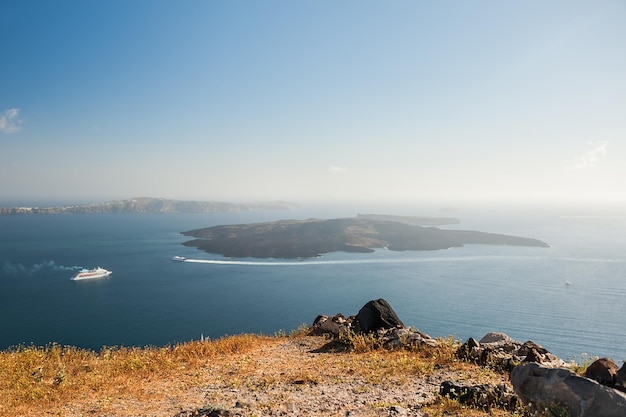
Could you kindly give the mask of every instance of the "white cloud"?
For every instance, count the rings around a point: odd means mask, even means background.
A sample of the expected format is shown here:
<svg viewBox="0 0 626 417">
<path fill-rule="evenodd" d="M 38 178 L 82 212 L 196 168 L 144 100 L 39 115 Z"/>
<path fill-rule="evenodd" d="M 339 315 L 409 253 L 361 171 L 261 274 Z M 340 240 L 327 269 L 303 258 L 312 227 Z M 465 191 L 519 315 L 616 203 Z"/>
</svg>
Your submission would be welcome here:
<svg viewBox="0 0 626 417">
<path fill-rule="evenodd" d="M 334 172 L 345 172 L 349 169 L 345 166 L 330 166 L 329 169 L 329 171 Z"/>
<path fill-rule="evenodd" d="M 21 120 L 18 118 L 20 109 L 16 108 L 12 108 L 0 113 L 0 132 L 9 134 L 10 133 L 14 133 L 20 130 Z"/>
<path fill-rule="evenodd" d="M 578 158 L 572 168 L 579 169 L 592 168 L 596 167 L 599 162 L 605 157 L 609 143 L 608 141 L 603 141 L 601 142 L 589 142 L 588 144 L 590 148 L 582 157 Z"/>
</svg>

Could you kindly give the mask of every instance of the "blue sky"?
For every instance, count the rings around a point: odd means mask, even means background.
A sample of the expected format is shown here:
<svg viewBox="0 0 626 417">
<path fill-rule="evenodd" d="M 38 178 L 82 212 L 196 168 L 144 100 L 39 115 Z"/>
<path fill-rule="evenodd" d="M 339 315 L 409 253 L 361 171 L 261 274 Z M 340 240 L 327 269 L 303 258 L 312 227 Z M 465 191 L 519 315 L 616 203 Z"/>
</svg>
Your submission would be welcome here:
<svg viewBox="0 0 626 417">
<path fill-rule="evenodd" d="M 208 200 L 331 200 L 426 201 L 441 205 L 477 201 L 517 204 L 541 202 L 605 204 L 626 203 L 626 3 L 622 1 L 398 1 L 390 2 L 344 1 L 67 1 L 0 0 L 0 198 L 102 200 L 143 196 Z"/>
</svg>

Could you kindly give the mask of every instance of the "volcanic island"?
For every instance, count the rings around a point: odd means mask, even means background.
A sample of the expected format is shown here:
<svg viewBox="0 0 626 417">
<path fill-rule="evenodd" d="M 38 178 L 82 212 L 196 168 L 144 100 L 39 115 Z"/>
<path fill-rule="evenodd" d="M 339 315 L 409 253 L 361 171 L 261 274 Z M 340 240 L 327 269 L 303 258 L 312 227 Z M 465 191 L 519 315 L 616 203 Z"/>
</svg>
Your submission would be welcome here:
<svg viewBox="0 0 626 417">
<path fill-rule="evenodd" d="M 370 253 L 380 248 L 395 251 L 424 250 L 438 250 L 459 247 L 469 244 L 520 246 L 537 247 L 550 247 L 547 243 L 537 239 L 476 231 L 443 229 L 432 226 L 423 226 L 415 223 L 430 224 L 455 223 L 452 219 L 425 218 L 384 215 L 358 215 L 357 217 L 330 219 L 283 220 L 271 222 L 215 226 L 182 232 L 183 235 L 195 238 L 182 244 L 186 246 L 195 247 L 206 252 L 236 258 L 285 258 L 289 259 L 318 257 L 324 254 L 339 251 L 357 253 Z"/>
</svg>

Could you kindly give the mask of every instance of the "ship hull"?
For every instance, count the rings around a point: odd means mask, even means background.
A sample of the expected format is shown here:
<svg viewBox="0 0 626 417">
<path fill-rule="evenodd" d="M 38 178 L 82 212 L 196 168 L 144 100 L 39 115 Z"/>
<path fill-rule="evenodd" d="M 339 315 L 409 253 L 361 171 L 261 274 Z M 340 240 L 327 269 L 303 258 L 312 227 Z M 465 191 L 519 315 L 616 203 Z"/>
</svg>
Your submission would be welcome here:
<svg viewBox="0 0 626 417">
<path fill-rule="evenodd" d="M 99 268 L 88 270 L 84 269 L 79 272 L 74 276 L 69 279 L 74 281 L 83 280 L 95 279 L 107 277 L 112 274 L 112 272 L 102 268 L 98 267 Z"/>
</svg>

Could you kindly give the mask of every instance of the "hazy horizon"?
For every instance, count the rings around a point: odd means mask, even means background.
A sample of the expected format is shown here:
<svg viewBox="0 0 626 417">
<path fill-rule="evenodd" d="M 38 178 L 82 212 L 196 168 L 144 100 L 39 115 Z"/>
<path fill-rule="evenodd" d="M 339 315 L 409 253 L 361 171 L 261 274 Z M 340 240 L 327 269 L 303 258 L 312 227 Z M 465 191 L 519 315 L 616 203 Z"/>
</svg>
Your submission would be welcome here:
<svg viewBox="0 0 626 417">
<path fill-rule="evenodd" d="M 0 2 L 1 55 L 0 80 L 0 199 L 4 201 L 52 201 L 77 203 L 141 197 L 240 202 L 279 200 L 299 202 L 401 202 L 442 207 L 469 204 L 516 206 L 626 207 L 626 54 L 626 5 L 623 1 L 477 2 L 300 2 L 110 1 L 31 1 Z"/>
</svg>

